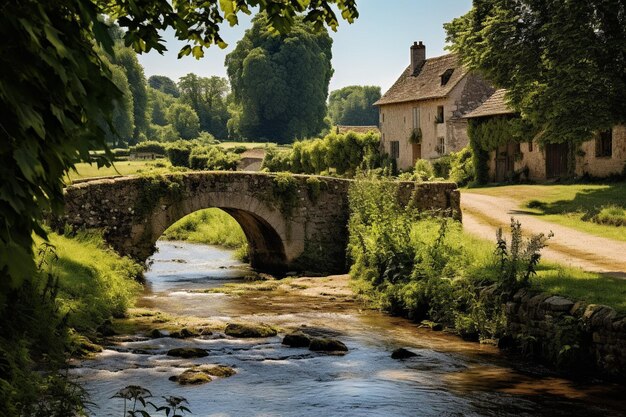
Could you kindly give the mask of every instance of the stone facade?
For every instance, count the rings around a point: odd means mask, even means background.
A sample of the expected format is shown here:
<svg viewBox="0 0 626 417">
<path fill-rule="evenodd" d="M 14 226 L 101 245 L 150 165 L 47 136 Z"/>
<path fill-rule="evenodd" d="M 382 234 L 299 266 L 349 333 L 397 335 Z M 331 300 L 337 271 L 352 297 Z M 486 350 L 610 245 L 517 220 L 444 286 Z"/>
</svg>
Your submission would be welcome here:
<svg viewBox="0 0 626 417">
<path fill-rule="evenodd" d="M 623 174 L 626 163 L 626 126 L 618 125 L 612 128 L 612 156 L 596 156 L 596 138 L 582 143 L 575 156 L 575 176 L 589 176 L 599 178 Z M 518 173 L 524 173 L 521 178 L 527 180 L 547 180 L 546 157 L 546 152 L 543 146 L 533 143 L 532 148 L 528 142 L 521 142 L 519 146 L 519 153 L 514 161 L 513 170 Z M 491 151 L 489 159 L 489 173 L 490 181 L 496 182 L 496 151 Z"/>
<path fill-rule="evenodd" d="M 479 106 L 494 92 L 494 88 L 477 75 L 468 73 L 460 64 L 454 54 L 424 60 L 420 54 L 417 58 L 413 55 L 415 44 L 412 48 L 411 65 L 376 104 L 379 108 L 379 125 L 381 133 L 381 144 L 384 151 L 396 158 L 397 166 L 401 171 L 412 167 L 417 159 L 433 160 L 451 152 L 456 152 L 468 145 L 467 122 L 462 116 Z M 411 136 L 415 129 L 421 130 L 421 143 L 412 143 Z M 441 77 L 449 70 L 452 77 L 447 83 Z M 397 142 L 397 156 L 392 148 Z M 443 111 L 443 120 L 439 119 L 441 107 Z M 426 48 L 420 43 L 418 52 Z"/>
<path fill-rule="evenodd" d="M 326 177 L 313 177 L 295 174 L 289 178 L 293 185 L 287 193 L 277 186 L 278 176 L 271 174 L 232 172 L 197 172 L 151 177 L 127 177 L 90 181 L 68 187 L 65 191 L 65 215 L 52 223 L 60 231 L 66 223 L 75 229 L 94 228 L 103 230 L 105 239 L 119 252 L 144 262 L 153 252 L 155 243 L 167 228 L 182 217 L 201 209 L 216 207 L 228 212 L 241 226 L 249 242 L 251 265 L 257 269 L 278 273 L 293 270 L 309 270 L 323 272 L 345 272 L 347 235 L 349 180 Z M 404 183 L 399 198 L 407 202 L 410 197 L 416 198 L 416 206 L 425 209 L 450 209 L 460 218 L 459 196 L 455 185 L 450 183 L 432 183 L 424 184 Z"/>
<path fill-rule="evenodd" d="M 506 313 L 508 324 L 508 333 L 512 336 L 514 344 L 525 353 L 549 363 L 566 369 L 571 366 L 579 370 L 599 371 L 607 375 L 614 376 L 622 379 L 626 378 L 626 317 L 620 316 L 610 307 L 598 305 L 587 305 L 581 302 L 575 302 L 564 297 L 524 290 L 520 290 L 506 306 Z"/>
</svg>

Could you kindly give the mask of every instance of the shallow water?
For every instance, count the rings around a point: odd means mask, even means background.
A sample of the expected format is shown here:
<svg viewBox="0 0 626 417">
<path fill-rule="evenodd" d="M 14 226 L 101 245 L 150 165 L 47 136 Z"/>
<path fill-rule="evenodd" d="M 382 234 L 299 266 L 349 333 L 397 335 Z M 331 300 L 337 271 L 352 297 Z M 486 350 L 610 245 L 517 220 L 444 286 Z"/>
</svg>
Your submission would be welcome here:
<svg viewBox="0 0 626 417">
<path fill-rule="evenodd" d="M 281 346 L 281 336 L 261 339 L 232 339 L 219 334 L 183 340 L 164 338 L 150 340 L 143 338 L 109 347 L 94 360 L 84 361 L 73 371 L 92 396 L 94 416 L 122 416 L 122 400 L 109 398 L 126 385 L 138 385 L 150 389 L 155 396 L 178 395 L 186 397 L 194 416 L 622 416 L 626 407 L 622 387 L 596 382 L 582 385 L 555 376 L 535 366 L 507 360 L 493 347 L 463 341 L 447 334 L 419 329 L 409 321 L 362 309 L 347 297 L 318 297 L 283 291 L 252 291 L 243 296 L 209 293 L 191 292 L 220 286 L 228 282 L 240 282 L 251 272 L 233 258 L 232 252 L 213 247 L 177 242 L 158 242 L 159 249 L 146 276 L 146 292 L 139 305 L 174 314 L 189 315 L 208 320 L 265 322 L 283 329 L 301 328 L 309 333 L 337 337 L 349 347 L 349 353 L 343 356 L 325 355 Z M 196 364 L 221 364 L 236 368 L 237 375 L 198 386 L 181 386 L 167 379 Z M 164 355 L 172 347 L 200 347 L 209 350 L 209 356 L 198 359 L 177 359 Z M 390 359 L 390 352 L 397 347 L 406 347 L 417 353 L 418 357 L 402 361 Z"/>
</svg>

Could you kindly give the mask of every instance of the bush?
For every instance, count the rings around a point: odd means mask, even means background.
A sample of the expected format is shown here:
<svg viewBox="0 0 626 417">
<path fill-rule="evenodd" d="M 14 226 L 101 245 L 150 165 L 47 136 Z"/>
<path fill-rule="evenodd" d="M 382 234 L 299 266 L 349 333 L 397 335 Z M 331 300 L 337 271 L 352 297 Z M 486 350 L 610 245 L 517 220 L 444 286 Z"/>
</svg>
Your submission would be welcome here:
<svg viewBox="0 0 626 417">
<path fill-rule="evenodd" d="M 430 319 L 452 327 L 465 337 L 475 339 L 488 339 L 502 336 L 504 328 L 503 301 L 518 288 L 529 284 L 529 277 L 533 275 L 539 259 L 539 253 L 549 236 L 537 235 L 523 242 L 519 223 L 513 222 L 511 228 L 512 236 L 509 244 L 498 233 L 497 252 L 464 235 L 460 223 L 449 219 L 418 212 L 415 208 L 398 206 L 396 196 L 398 183 L 385 178 L 361 177 L 351 185 L 349 196 L 350 209 L 348 254 L 352 263 L 350 274 L 356 281 L 355 286 L 358 293 L 378 307 L 391 313 L 406 316 L 415 320 Z M 492 297 L 481 297 L 481 292 L 495 284 Z"/>
<path fill-rule="evenodd" d="M 412 179 L 416 181 L 426 181 L 431 180 L 435 177 L 435 173 L 432 164 L 428 160 L 422 159 L 418 159 L 415 164 Z"/>
<path fill-rule="evenodd" d="M 165 144 L 155 141 L 147 141 L 145 142 L 141 142 L 134 146 L 130 147 L 130 152 L 135 153 L 153 153 L 165 156 L 167 153 Z"/>
<path fill-rule="evenodd" d="M 167 147 L 167 155 L 170 161 L 173 166 L 190 168 L 190 156 L 192 148 L 192 144 L 189 142 L 183 141 L 179 141 L 174 143 Z"/>
<path fill-rule="evenodd" d="M 278 172 L 291 171 L 291 151 L 284 150 L 280 150 L 275 146 L 268 146 L 262 163 L 261 169 L 264 171 L 274 172 Z"/>
<path fill-rule="evenodd" d="M 190 166 L 192 169 L 203 170 L 236 170 L 237 164 L 240 159 L 239 155 L 225 150 L 216 146 L 197 146 L 192 149 L 189 159 Z"/>
<path fill-rule="evenodd" d="M 603 206 L 598 214 L 592 218 L 593 222 L 606 225 L 619 226 L 626 226 L 626 210 L 622 207 L 614 205 L 610 205 L 608 206 Z"/>
<path fill-rule="evenodd" d="M 449 154 L 441 157 L 432 161 L 432 166 L 434 174 L 434 177 L 448 179 L 450 175 L 451 167 L 453 158 L 453 154 Z"/>
<path fill-rule="evenodd" d="M 448 179 L 455 182 L 459 186 L 464 186 L 474 181 L 475 176 L 474 159 L 470 148 L 469 146 L 456 153 L 451 154 L 451 165 Z"/>
</svg>

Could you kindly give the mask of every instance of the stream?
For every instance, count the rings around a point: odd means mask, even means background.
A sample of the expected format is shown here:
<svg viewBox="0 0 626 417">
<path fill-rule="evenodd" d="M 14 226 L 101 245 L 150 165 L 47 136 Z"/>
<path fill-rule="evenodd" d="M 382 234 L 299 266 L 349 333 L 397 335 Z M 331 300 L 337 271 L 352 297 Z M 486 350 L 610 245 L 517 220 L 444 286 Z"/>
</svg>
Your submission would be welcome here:
<svg viewBox="0 0 626 417">
<path fill-rule="evenodd" d="M 252 272 L 235 259 L 231 251 L 215 247 L 179 242 L 159 241 L 146 276 L 145 292 L 137 304 L 142 311 L 154 311 L 212 328 L 213 333 L 185 339 L 166 337 L 152 339 L 139 335 L 119 336 L 94 359 L 77 362 L 72 372 L 87 390 L 94 405 L 91 409 L 92 416 L 123 416 L 123 401 L 111 396 L 126 385 L 139 385 L 150 390 L 157 399 L 166 394 L 185 397 L 194 416 L 541 416 L 626 416 L 624 387 L 600 381 L 572 382 L 536 365 L 504 357 L 495 347 L 464 341 L 453 335 L 420 328 L 410 321 L 367 309 L 352 299 L 345 277 L 291 279 L 286 284 L 254 287 L 244 278 Z M 283 334 L 296 328 L 310 335 L 333 337 L 345 343 L 349 350 L 344 356 L 312 352 L 305 348 L 290 348 L 281 344 Z M 181 385 L 168 379 L 198 364 L 219 364 L 234 368 L 237 374 L 201 385 Z M 229 322 L 266 323 L 280 329 L 277 337 L 243 339 L 224 336 L 222 327 Z M 184 359 L 167 356 L 167 351 L 178 347 L 195 347 L 208 350 L 208 357 Z M 417 353 L 415 357 L 403 360 L 391 359 L 391 352 L 400 346 Z M 227 283 L 232 291 L 214 292 Z"/>
</svg>

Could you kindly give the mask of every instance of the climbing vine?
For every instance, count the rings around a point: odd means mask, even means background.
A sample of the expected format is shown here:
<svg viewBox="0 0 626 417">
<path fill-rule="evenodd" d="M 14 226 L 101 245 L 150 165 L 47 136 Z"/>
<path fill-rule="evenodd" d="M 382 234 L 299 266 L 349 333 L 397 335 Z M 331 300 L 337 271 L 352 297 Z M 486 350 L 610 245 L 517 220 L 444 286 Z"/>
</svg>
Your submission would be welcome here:
<svg viewBox="0 0 626 417">
<path fill-rule="evenodd" d="M 273 177 L 272 184 L 272 194 L 273 202 L 277 203 L 281 212 L 288 217 L 292 216 L 294 211 L 298 204 L 298 184 L 296 178 L 289 173 L 278 173 Z"/>
<path fill-rule="evenodd" d="M 149 213 L 161 202 L 162 198 L 167 198 L 172 202 L 178 201 L 182 197 L 183 187 L 183 176 L 180 174 L 165 176 L 146 176 L 141 178 L 142 183 L 140 187 L 142 192 L 134 207 L 135 216 L 143 217 Z"/>
<path fill-rule="evenodd" d="M 531 127 L 520 118 L 506 115 L 488 118 L 487 120 L 475 119 L 469 119 L 468 132 L 470 146 L 472 150 L 475 175 L 476 182 L 480 184 L 487 183 L 489 179 L 488 174 L 488 165 L 490 152 L 511 142 L 519 142 L 531 140 L 536 135 L 536 130 Z"/>
</svg>

